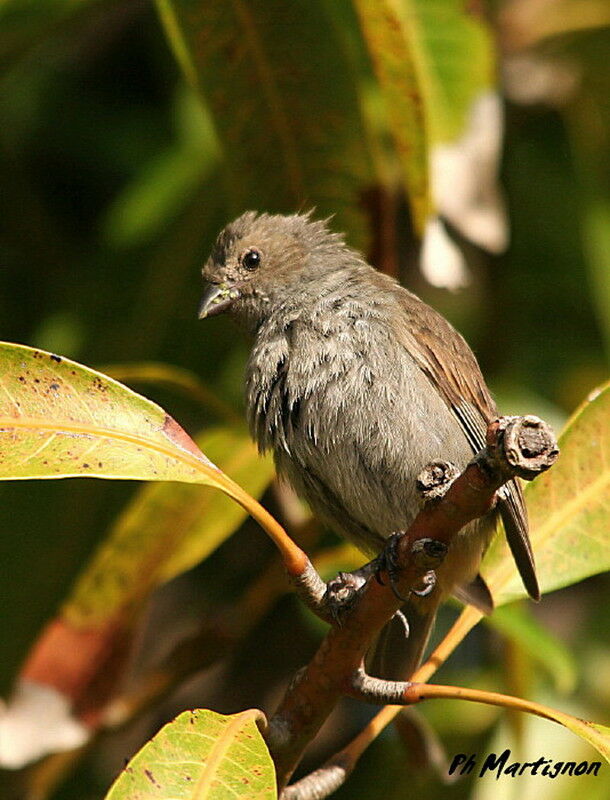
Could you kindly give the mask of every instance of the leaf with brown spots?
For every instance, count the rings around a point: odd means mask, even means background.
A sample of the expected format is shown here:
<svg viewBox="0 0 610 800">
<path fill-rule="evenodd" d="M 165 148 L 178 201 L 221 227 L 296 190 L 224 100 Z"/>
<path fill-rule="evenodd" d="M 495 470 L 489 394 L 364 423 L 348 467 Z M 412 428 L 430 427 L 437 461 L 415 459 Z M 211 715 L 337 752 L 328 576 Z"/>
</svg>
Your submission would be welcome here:
<svg viewBox="0 0 610 800">
<path fill-rule="evenodd" d="M 78 476 L 154 480 L 172 480 L 217 485 L 224 477 L 205 457 L 186 433 L 160 407 L 108 377 L 59 356 L 24 346 L 2 343 L 0 349 L 0 479 L 55 478 Z"/>
<path fill-rule="evenodd" d="M 137 753 L 117 779 L 106 796 L 106 800 L 160 800 L 220 800 L 226 798 L 249 800 L 274 800 L 277 796 L 273 763 L 258 727 L 265 725 L 264 715 L 259 710 L 250 710 L 227 716 L 206 710 L 195 710 L 182 713 L 173 721 L 165 726 Z"/>
<path fill-rule="evenodd" d="M 157 405 L 105 375 L 56 355 L 21 345 L 0 343 L 0 479 L 87 477 L 114 478 L 203 484 L 219 489 L 240 504 L 260 523 L 282 552 L 288 569 L 300 569 L 303 555 L 273 518 L 248 494 L 210 461 L 182 428 Z"/>
</svg>

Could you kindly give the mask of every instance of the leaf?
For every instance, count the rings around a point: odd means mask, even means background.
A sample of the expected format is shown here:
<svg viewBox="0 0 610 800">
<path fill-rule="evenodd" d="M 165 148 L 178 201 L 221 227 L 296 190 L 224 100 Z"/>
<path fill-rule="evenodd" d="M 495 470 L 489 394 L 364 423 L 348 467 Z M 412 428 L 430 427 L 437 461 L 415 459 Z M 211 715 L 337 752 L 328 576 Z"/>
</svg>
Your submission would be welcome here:
<svg viewBox="0 0 610 800">
<path fill-rule="evenodd" d="M 324 580 L 329 580 L 340 572 L 345 572 L 352 571 L 362 566 L 364 559 L 362 552 L 349 542 L 345 541 L 333 547 L 318 551 L 312 556 L 314 566 Z"/>
<path fill-rule="evenodd" d="M 533 714 L 537 716 L 560 724 L 594 746 L 605 759 L 610 761 L 610 728 L 590 722 L 542 704 L 522 698 L 498 693 L 456 686 L 444 686 L 437 684 L 424 684 L 412 683 L 405 691 L 404 696 L 409 698 L 411 702 L 427 699 L 460 699 Z"/>
<path fill-rule="evenodd" d="M 0 747 L 0 762 L 7 763 L 30 756 L 34 759 L 63 748 L 66 728 L 69 732 L 86 717 L 89 732 L 101 722 L 99 711 L 114 693 L 123 673 L 133 637 L 134 620 L 151 591 L 158 585 L 200 562 L 239 526 L 246 515 L 245 509 L 222 494 L 201 486 L 171 483 L 156 483 L 143 488 L 120 517 L 92 560 L 82 573 L 56 619 L 49 622 L 34 643 L 22 669 L 18 686 L 35 687 L 38 696 L 55 696 L 70 709 L 78 707 L 80 719 L 66 715 L 65 726 L 38 732 L 40 714 L 46 713 L 43 702 L 26 716 L 18 702 L 19 694 L 9 704 L 14 730 L 8 728 Z M 261 459 L 245 432 L 219 428 L 200 436 L 201 445 L 234 476 L 246 490 L 256 495 L 261 493 L 274 475 L 272 459 Z"/>
<path fill-rule="evenodd" d="M 232 800 L 237 797 L 246 800 L 272 800 L 277 797 L 273 763 L 257 726 L 265 720 L 261 711 L 251 710 L 227 716 L 206 710 L 195 710 L 182 713 L 173 721 L 165 726 L 132 759 L 117 779 L 106 796 L 106 800 L 195 800 Z"/>
<path fill-rule="evenodd" d="M 337 214 L 337 228 L 348 231 L 354 245 L 364 245 L 364 220 L 358 204 L 363 190 L 375 182 L 363 123 L 357 82 L 353 78 L 348 48 L 328 17 L 325 0 L 299 0 L 289 3 L 278 0 L 241 0 L 228 4 L 217 0 L 203 4 L 180 0 L 157 0 L 157 7 L 168 38 L 187 79 L 200 90 L 211 113 L 223 153 L 232 213 L 255 207 L 284 212 L 315 205 L 319 215 Z"/>
<path fill-rule="evenodd" d="M 26 346 L 0 343 L 0 479 L 55 478 L 75 476 L 199 482 L 220 487 L 224 482 L 224 476 L 200 451 L 184 431 L 160 407 L 113 380 L 65 358 Z"/>
<path fill-rule="evenodd" d="M 564 723 L 568 728 L 579 735 L 585 740 L 590 742 L 606 760 L 610 761 L 610 727 L 583 720 L 577 719 L 573 722 L 569 721 Z"/>
<path fill-rule="evenodd" d="M 132 634 L 133 613 L 155 585 L 196 563 L 234 529 L 248 511 L 259 522 L 281 550 L 288 572 L 301 572 L 305 556 L 272 517 L 249 495 L 205 457 L 185 432 L 158 406 L 102 374 L 56 355 L 24 346 L 0 343 L 0 477 L 7 479 L 52 478 L 78 476 L 179 481 L 178 485 L 149 487 L 132 506 L 81 581 L 60 616 L 51 622 L 34 644 L 19 677 L 56 690 L 79 707 L 92 727 L 99 723 L 99 711 L 122 673 Z M 255 463 L 259 460 L 244 433 L 218 429 L 204 438 L 205 444 L 257 491 L 261 492 L 273 472 L 269 462 Z M 211 495 L 206 487 L 217 488 L 240 504 L 235 508 L 218 493 Z M 51 748 L 50 741 L 36 746 Z M 198 482 L 204 486 L 181 486 Z"/>
<path fill-rule="evenodd" d="M 483 618 L 486 624 L 518 643 L 533 660 L 544 667 L 554 680 L 557 690 L 565 695 L 573 690 L 576 682 L 576 666 L 571 652 L 565 645 L 538 622 L 527 606 L 517 604 L 497 608 L 492 615 Z"/>
<path fill-rule="evenodd" d="M 288 571 L 302 569 L 304 555 L 270 514 L 212 463 L 178 424 L 157 405 L 102 374 L 59 356 L 21 345 L 0 343 L 0 479 L 83 477 L 115 478 L 196 483 L 217 488 L 235 500 L 259 522 L 281 551 Z"/>
<path fill-rule="evenodd" d="M 589 34 L 597 29 L 607 28 L 610 24 L 610 9 L 606 0 L 586 0 L 576 3 L 566 0 L 559 0 L 550 4 L 543 0 L 533 0 L 523 7 L 504 8 L 501 16 L 502 34 L 510 44 L 510 49 L 524 51 L 544 44 L 545 40 L 553 40 L 553 53 L 560 46 L 562 37 L 571 42 L 577 42 L 582 53 L 583 48 L 582 39 L 575 38 L 579 32 Z"/>
<path fill-rule="evenodd" d="M 594 172 L 596 177 L 592 179 L 585 169 L 581 169 L 581 183 L 584 183 L 586 191 L 583 191 L 579 200 L 582 208 L 583 246 L 589 269 L 590 278 L 593 284 L 592 300 L 597 309 L 597 318 L 605 338 L 605 352 L 610 354 L 610 199 L 603 196 L 601 191 L 594 181 L 601 181 L 600 172 L 592 167 L 588 172 Z M 575 137 L 575 147 L 587 136 L 584 130 L 579 137 Z M 594 156 L 588 158 L 597 166 Z M 586 158 L 581 153 L 581 162 Z M 585 182 L 583 173 L 588 176 Z"/>
<path fill-rule="evenodd" d="M 411 203 L 417 228 L 421 233 L 432 206 L 428 176 L 430 152 L 433 145 L 456 140 L 463 134 L 473 101 L 482 92 L 493 86 L 493 45 L 489 30 L 475 14 L 464 9 L 464 4 L 455 0 L 355 0 L 355 5 L 379 83 L 385 96 L 388 118 Z"/>
<path fill-rule="evenodd" d="M 0 7 L 0 23 L 3 34 L 0 46 L 0 63 L 2 67 L 8 66 L 26 50 L 33 45 L 37 44 L 49 32 L 54 32 L 59 23 L 90 5 L 96 5 L 90 0 L 4 0 Z"/>
<path fill-rule="evenodd" d="M 74 590 L 62 608 L 62 615 L 79 628 L 100 625 L 131 604 L 142 599 L 157 585 L 192 567 L 201 561 L 238 528 L 246 516 L 246 511 L 221 494 L 200 486 L 167 484 L 155 484 L 144 487 L 120 516 L 96 554 L 79 578 Z M 271 458 L 261 458 L 245 432 L 226 428 L 216 428 L 198 437 L 197 443 L 252 496 L 259 497 L 274 476 L 274 468 Z"/>
<path fill-rule="evenodd" d="M 473 102 L 479 95 L 495 86 L 495 49 L 493 37 L 482 13 L 458 0 L 401 0 L 405 15 L 409 21 L 415 57 L 424 98 L 426 116 L 429 122 L 428 136 L 431 143 L 447 142 L 459 138 L 463 133 Z"/>
<path fill-rule="evenodd" d="M 559 440 L 560 457 L 556 465 L 529 485 L 525 494 L 530 520 L 531 537 L 542 591 L 546 593 L 610 569 L 609 505 L 610 495 L 610 382 L 595 390 L 569 420 Z M 484 560 L 482 573 L 492 592 L 497 606 L 526 595 L 517 573 L 503 535 L 497 536 Z"/>
<path fill-rule="evenodd" d="M 417 230 L 422 233 L 431 204 L 428 182 L 428 150 L 424 102 L 421 85 L 417 72 L 411 40 L 411 20 L 407 20 L 401 6 L 392 0 L 355 0 L 355 7 L 359 15 L 362 29 L 381 88 L 385 98 L 389 123 L 394 139 Z"/>
<path fill-rule="evenodd" d="M 541 797 L 545 800 L 574 800 L 576 787 L 579 796 L 592 800 L 606 800 L 610 793 L 610 772 L 603 763 L 597 762 L 588 742 L 575 740 L 571 731 L 561 726 L 549 726 L 545 720 L 530 715 L 522 717 L 523 736 L 519 742 L 509 720 L 504 716 L 496 727 L 491 739 L 486 742 L 482 757 L 476 759 L 477 765 L 474 770 L 476 787 L 467 800 L 536 800 Z M 506 750 L 510 751 L 506 766 L 517 761 L 523 764 L 529 762 L 530 767 L 525 767 L 524 774 L 517 776 L 503 772 L 499 776 L 498 769 L 487 770 L 480 776 L 488 754 L 495 753 L 497 757 Z M 541 756 L 551 762 L 538 769 L 534 777 L 530 768 Z M 575 775 L 575 768 L 584 760 L 591 769 L 587 774 Z M 567 765 L 566 773 L 561 774 L 564 765 Z M 547 776 L 541 774 L 546 765 Z"/>
<path fill-rule="evenodd" d="M 610 762 L 610 728 L 605 726 L 581 719 L 549 707 L 536 704 L 531 704 L 537 706 L 540 711 L 539 715 L 547 718 L 559 723 L 592 745 L 606 760 Z"/>
</svg>

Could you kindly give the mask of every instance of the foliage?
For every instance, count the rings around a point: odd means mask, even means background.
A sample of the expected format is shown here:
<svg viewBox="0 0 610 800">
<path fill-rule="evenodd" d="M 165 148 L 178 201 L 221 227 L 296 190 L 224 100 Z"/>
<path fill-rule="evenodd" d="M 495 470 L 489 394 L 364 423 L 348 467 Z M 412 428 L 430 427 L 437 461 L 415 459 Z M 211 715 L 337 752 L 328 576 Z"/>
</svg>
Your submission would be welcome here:
<svg viewBox="0 0 610 800">
<path fill-rule="evenodd" d="M 249 505 L 242 490 L 261 500 L 329 573 L 360 558 L 306 522 L 306 512 L 272 482 L 271 463 L 259 460 L 241 424 L 241 376 L 246 345 L 224 318 L 196 327 L 197 272 L 220 226 L 247 206 L 282 211 L 314 206 L 382 268 L 393 272 L 453 320 L 471 342 L 503 409 L 536 413 L 558 424 L 579 405 L 563 435 L 560 463 L 527 490 L 536 553 L 547 597 L 530 613 L 506 604 L 493 622 L 500 634 L 480 625 L 438 675 L 442 683 L 498 689 L 599 721 L 609 719 L 610 697 L 598 677 L 608 639 L 605 574 L 574 584 L 607 569 L 607 424 L 609 165 L 608 8 L 603 0 L 581 4 L 535 0 L 479 4 L 418 0 L 201 3 L 197 0 L 157 0 L 157 11 L 139 0 L 105 0 L 72 2 L 7 0 L 0 11 L 2 196 L 2 339 L 31 346 L 2 348 L 2 475 L 15 478 L 79 475 L 79 480 L 2 483 L 0 518 L 3 563 L 11 564 L 0 584 L 7 631 L 0 644 L 0 679 L 7 695 L 23 660 L 32 675 L 50 651 L 96 667 L 96 681 L 72 687 L 77 718 L 93 729 L 117 729 L 93 743 L 90 753 L 53 756 L 26 771 L 0 775 L 7 792 L 65 800 L 102 797 L 126 758 L 185 707 L 264 708 L 315 650 L 323 627 L 285 597 L 288 588 L 279 558 L 241 507 L 204 485 L 170 482 L 148 484 L 88 480 L 94 476 L 219 482 Z M 474 101 L 502 74 L 506 121 L 501 180 L 512 225 L 509 252 L 496 259 L 471 246 L 466 216 L 450 216 L 453 234 L 470 267 L 470 289 L 455 294 L 428 286 L 416 268 L 417 236 L 444 205 L 430 170 L 435 153 L 470 154 L 467 133 Z M 427 797 L 467 798 L 483 791 L 467 780 L 448 787 L 406 765 L 400 740 L 394 732 L 375 743 L 337 797 L 403 797 L 405 781 Z M 452 753 L 502 747 L 507 737 L 493 732 L 495 717 L 469 704 L 438 700 L 423 709 Z M 500 540 L 484 567 L 500 603 L 522 596 Z M 332 717 L 329 747 L 336 750 L 363 725 L 351 706 Z M 145 388 L 159 405 L 69 359 L 89 364 L 121 362 L 116 378 Z M 197 446 L 227 474 L 221 478 L 172 424 L 168 439 L 164 408 L 196 437 Z M 487 162 L 467 161 L 466 173 L 497 183 L 493 153 Z M 471 615 L 459 622 L 452 648 L 478 620 Z M 165 727 L 136 759 L 146 759 L 169 729 Z M 529 760 L 540 755 L 528 738 L 520 739 Z M 574 796 L 572 784 L 555 789 L 557 800 Z M 508 657 L 496 658 L 487 645 L 500 641 Z M 188 711 L 170 725 L 190 725 Z M 578 681 L 578 702 L 565 698 Z M 309 767 L 325 757 L 315 750 Z M 512 791 L 527 789 L 524 777 Z"/>
<path fill-rule="evenodd" d="M 108 800 L 142 800 L 157 797 L 161 799 L 171 796 L 185 800 L 206 800 L 238 797 L 247 800 L 271 800 L 276 797 L 274 769 L 263 740 L 256 726 L 263 715 L 258 711 L 247 711 L 230 716 L 225 716 L 209 711 L 186 711 L 163 728 L 126 767 L 107 795 Z"/>
<path fill-rule="evenodd" d="M 567 424 L 560 441 L 563 457 L 555 469 L 529 486 L 526 494 L 533 540 L 538 554 L 537 564 L 543 592 L 548 592 L 573 583 L 595 573 L 610 569 L 610 555 L 603 533 L 609 482 L 606 426 L 610 419 L 608 400 L 610 396 L 610 386 L 606 384 L 593 391 Z M 495 601 L 498 605 L 524 596 L 525 591 L 509 566 L 508 550 L 501 537 L 497 537 L 486 558 L 482 573 L 493 592 Z"/>
</svg>

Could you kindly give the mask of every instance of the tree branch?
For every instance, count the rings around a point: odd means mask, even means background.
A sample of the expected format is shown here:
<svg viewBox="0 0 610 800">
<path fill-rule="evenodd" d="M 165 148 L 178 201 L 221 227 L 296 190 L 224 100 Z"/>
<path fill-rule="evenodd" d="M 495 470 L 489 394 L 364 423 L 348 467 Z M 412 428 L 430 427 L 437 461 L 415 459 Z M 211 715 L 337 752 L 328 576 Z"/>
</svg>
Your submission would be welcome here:
<svg viewBox="0 0 610 800">
<path fill-rule="evenodd" d="M 449 466 L 441 462 L 426 469 L 420 479 L 422 492 L 429 497 L 439 493 L 437 484 L 450 486 L 443 496 L 428 501 L 397 545 L 396 558 L 399 574 L 392 587 L 371 579 L 357 592 L 352 605 L 341 619 L 341 625 L 334 624 L 312 660 L 294 679 L 270 722 L 267 741 L 276 766 L 279 788 L 284 787 L 301 758 L 305 748 L 315 735 L 341 696 L 355 693 L 354 678 L 362 677 L 362 662 L 378 631 L 390 620 L 401 604 L 393 589 L 405 597 L 416 587 L 426 573 L 438 566 L 446 550 L 436 544 L 449 545 L 454 535 L 465 525 L 488 512 L 495 502 L 495 493 L 504 483 L 518 475 L 530 479 L 552 465 L 558 453 L 554 436 L 544 422 L 533 417 L 506 417 L 494 421 L 488 426 L 486 447 L 457 478 Z M 313 568 L 309 562 L 296 578 L 301 594 L 309 592 L 308 606 L 320 609 L 321 578 L 310 578 Z M 328 764 L 332 781 L 336 781 L 345 764 L 334 761 Z M 360 688 L 379 696 L 380 686 L 365 682 Z M 314 790 L 319 793 L 321 776 L 318 770 Z M 303 797 L 321 797 L 326 795 L 312 794 Z"/>
</svg>

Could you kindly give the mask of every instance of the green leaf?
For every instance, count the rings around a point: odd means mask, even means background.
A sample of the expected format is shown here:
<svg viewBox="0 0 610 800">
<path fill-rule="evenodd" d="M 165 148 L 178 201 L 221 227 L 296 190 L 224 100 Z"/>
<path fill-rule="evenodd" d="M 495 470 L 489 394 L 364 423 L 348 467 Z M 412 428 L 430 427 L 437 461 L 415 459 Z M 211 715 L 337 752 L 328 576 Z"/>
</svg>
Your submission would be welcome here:
<svg viewBox="0 0 610 800">
<path fill-rule="evenodd" d="M 203 4 L 189 0 L 156 0 L 166 33 L 187 79 L 200 90 L 211 113 L 223 153 L 232 214 L 251 207 L 284 212 L 315 205 L 319 215 L 336 214 L 338 228 L 349 232 L 353 244 L 364 245 L 364 220 L 359 205 L 362 192 L 374 182 L 358 92 L 347 45 L 330 20 L 324 0 L 297 0 L 288 4 L 280 0 L 241 0 L 228 4 L 216 0 Z"/>
<path fill-rule="evenodd" d="M 532 660 L 544 667 L 554 681 L 557 690 L 563 694 L 567 694 L 574 689 L 576 681 L 576 665 L 572 654 L 568 648 L 537 621 L 528 607 L 518 604 L 497 608 L 493 614 L 483 619 L 486 624 L 518 643 Z"/>
<path fill-rule="evenodd" d="M 2 40 L 0 44 L 0 64 L 4 66 L 11 63 L 14 59 L 22 54 L 27 48 L 40 42 L 47 32 L 54 32 L 59 24 L 71 15 L 95 4 L 92 0 L 4 0 L 0 5 L 0 25 L 2 29 Z"/>
<path fill-rule="evenodd" d="M 389 122 L 418 229 L 422 230 L 432 204 L 428 182 L 428 163 L 432 145 L 457 140 L 464 131 L 472 104 L 477 95 L 493 86 L 494 59 L 492 38 L 484 22 L 457 0 L 355 0 L 355 5 L 378 80 L 385 97 Z"/>
<path fill-rule="evenodd" d="M 473 6 L 467 7 L 459 0 L 402 0 L 401 5 L 410 28 L 412 45 L 423 96 L 426 116 L 429 122 L 428 135 L 431 143 L 449 142 L 460 137 L 464 130 L 472 104 L 476 96 L 495 87 L 495 46 L 491 31 L 482 13 Z"/>
<path fill-rule="evenodd" d="M 341 572 L 347 572 L 352 571 L 362 566 L 364 559 L 362 552 L 349 542 L 344 542 L 331 548 L 316 552 L 313 557 L 313 563 L 316 569 L 324 580 L 329 580 Z"/>
<path fill-rule="evenodd" d="M 155 586 L 194 566 L 205 558 L 238 528 L 246 516 L 246 511 L 219 492 L 212 492 L 209 488 L 184 484 L 153 484 L 143 488 L 120 516 L 96 554 L 79 578 L 74 590 L 62 608 L 62 615 L 78 628 L 96 626 L 113 617 L 124 608 L 145 598 Z M 261 458 L 245 432 L 226 428 L 218 428 L 206 432 L 196 440 L 204 451 L 246 491 L 254 497 L 259 497 L 273 478 L 274 468 L 271 458 Z"/>
<path fill-rule="evenodd" d="M 125 768 L 106 796 L 106 800 L 202 800 L 272 800 L 277 797 L 273 763 L 257 726 L 264 722 L 264 715 L 256 709 L 226 716 L 205 709 L 183 712 L 175 720 L 163 727 L 155 737 L 141 749 Z"/>
<path fill-rule="evenodd" d="M 559 440 L 560 457 L 556 465 L 529 485 L 525 494 L 530 521 L 531 537 L 542 591 L 546 593 L 610 569 L 610 528 L 609 524 L 610 478 L 610 382 L 594 391 L 568 422 Z M 482 573 L 492 592 L 497 606 L 526 595 L 503 536 L 496 537 L 484 561 Z"/>
<path fill-rule="evenodd" d="M 590 186 L 594 182 L 590 180 L 580 199 L 582 211 L 583 241 L 584 251 L 587 258 L 591 280 L 593 284 L 592 299 L 597 309 L 597 317 L 606 342 L 606 353 L 610 353 L 610 199 L 603 197 L 597 186 Z M 596 176 L 599 181 L 601 176 L 597 172 Z"/>
<path fill-rule="evenodd" d="M 430 211 L 431 202 L 428 181 L 428 149 L 424 103 L 411 41 L 411 19 L 407 19 L 401 6 L 392 0 L 355 0 L 355 7 L 359 15 L 362 29 L 381 88 L 385 98 L 389 123 L 394 139 L 417 229 L 421 232 Z"/>
</svg>

